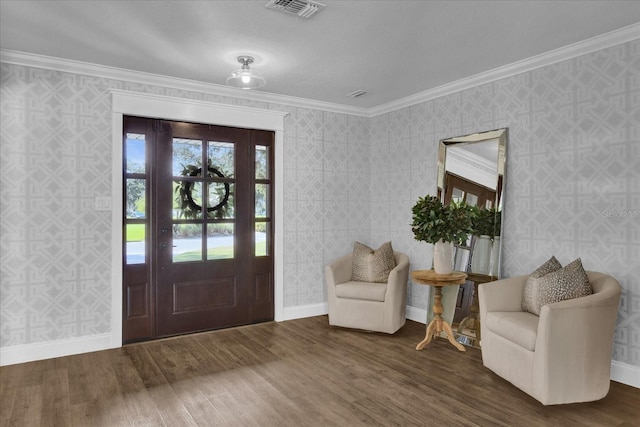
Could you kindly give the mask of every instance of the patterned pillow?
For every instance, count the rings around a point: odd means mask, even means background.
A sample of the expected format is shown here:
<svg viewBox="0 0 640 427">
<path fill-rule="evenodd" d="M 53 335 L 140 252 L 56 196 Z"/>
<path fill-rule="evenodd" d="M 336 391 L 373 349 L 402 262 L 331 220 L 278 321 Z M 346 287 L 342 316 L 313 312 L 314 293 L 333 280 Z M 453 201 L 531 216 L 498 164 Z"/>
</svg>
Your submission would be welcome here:
<svg viewBox="0 0 640 427">
<path fill-rule="evenodd" d="M 587 275 L 582 265 L 580 257 L 567 266 L 547 274 L 540 277 L 530 277 L 527 281 L 527 287 L 532 280 L 533 293 L 532 304 L 525 310 L 539 316 L 542 306 L 569 299 L 590 295 L 593 291 Z"/>
<path fill-rule="evenodd" d="M 555 271 L 559 270 L 563 267 L 553 255 L 552 257 L 530 274 L 525 285 L 521 306 L 523 311 L 535 313 L 537 307 L 538 314 L 541 306 L 537 301 L 539 284 L 537 279 Z"/>
<path fill-rule="evenodd" d="M 352 268 L 352 281 L 359 281 L 381 283 L 386 283 L 390 273 L 396 265 L 394 254 L 391 242 L 387 242 L 383 244 L 375 251 L 369 247 L 359 242 L 355 242 L 354 246 Z"/>
</svg>

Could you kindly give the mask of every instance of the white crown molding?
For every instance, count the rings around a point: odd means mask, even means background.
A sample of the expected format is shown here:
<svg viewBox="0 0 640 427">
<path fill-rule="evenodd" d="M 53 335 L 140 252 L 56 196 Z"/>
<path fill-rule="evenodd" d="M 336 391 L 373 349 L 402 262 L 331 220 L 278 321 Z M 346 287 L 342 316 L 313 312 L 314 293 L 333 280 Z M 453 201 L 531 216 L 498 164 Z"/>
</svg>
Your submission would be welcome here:
<svg viewBox="0 0 640 427">
<path fill-rule="evenodd" d="M 496 191 L 498 178 L 497 169 L 497 162 L 492 162 L 466 150 L 447 150 L 447 154 L 446 171 L 462 177 Z"/>
<path fill-rule="evenodd" d="M 481 73 L 449 83 L 384 104 L 369 109 L 369 118 L 394 111 L 481 85 L 546 66 L 627 42 L 640 39 L 640 22 L 629 26 L 538 55 Z"/>
<path fill-rule="evenodd" d="M 139 84 L 154 85 L 173 89 L 191 91 L 258 102 L 281 104 L 289 106 L 367 117 L 369 111 L 364 108 L 331 103 L 296 97 L 276 94 L 260 91 L 248 91 L 217 84 L 136 71 L 114 67 L 29 53 L 4 49 L 0 49 L 0 62 L 16 65 L 39 68 L 109 79 L 125 81 Z"/>
<path fill-rule="evenodd" d="M 640 22 L 629 26 L 516 62 L 481 73 L 381 105 L 369 108 L 356 107 L 258 91 L 246 91 L 221 85 L 124 69 L 16 51 L 0 49 L 0 62 L 24 66 L 48 69 L 143 84 L 156 85 L 181 90 L 186 90 L 259 102 L 273 103 L 291 106 L 366 117 L 373 117 L 488 83 L 583 55 L 640 38 Z"/>
</svg>

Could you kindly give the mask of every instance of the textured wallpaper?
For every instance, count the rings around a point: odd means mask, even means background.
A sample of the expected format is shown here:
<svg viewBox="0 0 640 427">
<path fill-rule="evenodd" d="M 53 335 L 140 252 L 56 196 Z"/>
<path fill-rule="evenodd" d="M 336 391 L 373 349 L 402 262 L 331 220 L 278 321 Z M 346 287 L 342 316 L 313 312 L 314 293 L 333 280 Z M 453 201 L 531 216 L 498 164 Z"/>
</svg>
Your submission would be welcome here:
<svg viewBox="0 0 640 427">
<path fill-rule="evenodd" d="M 509 128 L 503 244 L 503 272 L 505 276 L 528 274 L 554 254 L 564 265 L 580 257 L 586 269 L 604 272 L 616 277 L 623 287 L 614 345 L 614 360 L 640 367 L 640 41 L 634 41 L 521 74 L 373 118 L 371 123 L 372 143 L 372 181 L 385 182 L 372 195 L 373 204 L 379 208 L 372 212 L 372 241 L 393 240 L 394 246 L 409 253 L 414 269 L 431 268 L 432 246 L 414 241 L 410 229 L 410 209 L 420 195 L 436 192 L 437 143 L 440 139 L 505 127 Z M 408 305 L 427 308 L 428 294 L 425 286 L 411 285 Z"/>
<path fill-rule="evenodd" d="M 581 256 L 586 268 L 611 273 L 622 283 L 623 293 L 615 340 L 614 359 L 640 367 L 640 118 L 640 41 L 635 41 L 371 118 L 245 100 L 1 63 L 0 112 L 0 346 L 6 347 L 110 332 L 111 213 L 94 210 L 94 197 L 111 195 L 111 123 L 110 88 L 286 111 L 284 142 L 284 300 L 285 308 L 326 302 L 323 265 L 350 250 L 355 239 L 374 246 L 391 239 L 395 248 L 410 254 L 413 269 L 430 268 L 431 246 L 414 241 L 410 228 L 411 208 L 418 196 L 435 191 L 437 141 L 443 138 L 508 126 L 509 130 L 504 247 L 504 271 L 506 275 L 527 274 L 554 253 L 563 264 Z M 408 304 L 421 308 L 427 308 L 427 288 L 411 285 Z"/>
<path fill-rule="evenodd" d="M 0 347 L 51 341 L 110 332 L 111 300 L 111 213 L 95 211 L 94 196 L 111 196 L 111 98 L 107 90 L 111 88 L 290 112 L 285 120 L 284 221 L 284 291 L 285 307 L 322 303 L 326 298 L 322 269 L 325 264 L 351 249 L 354 239 L 366 240 L 370 233 L 368 118 L 177 90 L 34 68 L 3 64 L 1 68 L 0 107 L 0 218 Z"/>
</svg>

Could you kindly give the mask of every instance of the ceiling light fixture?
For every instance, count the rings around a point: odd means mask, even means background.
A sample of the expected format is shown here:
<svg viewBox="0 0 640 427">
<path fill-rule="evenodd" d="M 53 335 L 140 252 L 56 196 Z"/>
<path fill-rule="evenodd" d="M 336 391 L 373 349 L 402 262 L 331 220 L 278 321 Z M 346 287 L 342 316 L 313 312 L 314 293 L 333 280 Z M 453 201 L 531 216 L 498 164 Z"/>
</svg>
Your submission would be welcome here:
<svg viewBox="0 0 640 427">
<path fill-rule="evenodd" d="M 253 63 L 254 58 L 250 56 L 240 56 L 236 58 L 242 66 L 241 69 L 235 71 L 227 78 L 226 83 L 231 86 L 243 89 L 254 89 L 262 87 L 266 84 L 265 78 L 257 71 L 250 69 L 249 64 Z"/>
</svg>

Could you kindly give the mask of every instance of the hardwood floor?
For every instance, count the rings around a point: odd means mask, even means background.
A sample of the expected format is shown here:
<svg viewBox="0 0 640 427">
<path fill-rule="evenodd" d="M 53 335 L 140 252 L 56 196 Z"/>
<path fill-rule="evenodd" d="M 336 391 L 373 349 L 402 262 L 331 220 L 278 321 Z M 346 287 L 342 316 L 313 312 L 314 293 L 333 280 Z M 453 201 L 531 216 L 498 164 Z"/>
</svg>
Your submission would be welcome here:
<svg viewBox="0 0 640 427">
<path fill-rule="evenodd" d="M 276 323 L 268 323 L 131 345 L 117 349 L 9 366 L 0 368 L 0 426 L 210 426 L 214 425 L 255 426 L 381 425 L 516 426 L 638 426 L 640 422 L 640 390 L 613 381 L 607 398 L 597 402 L 545 407 L 483 367 L 479 350 L 468 348 L 465 353 L 459 352 L 444 339 L 439 339 L 419 352 L 414 347 L 424 336 L 424 325 L 410 321 L 394 336 L 329 327 L 326 316 Z"/>
</svg>

